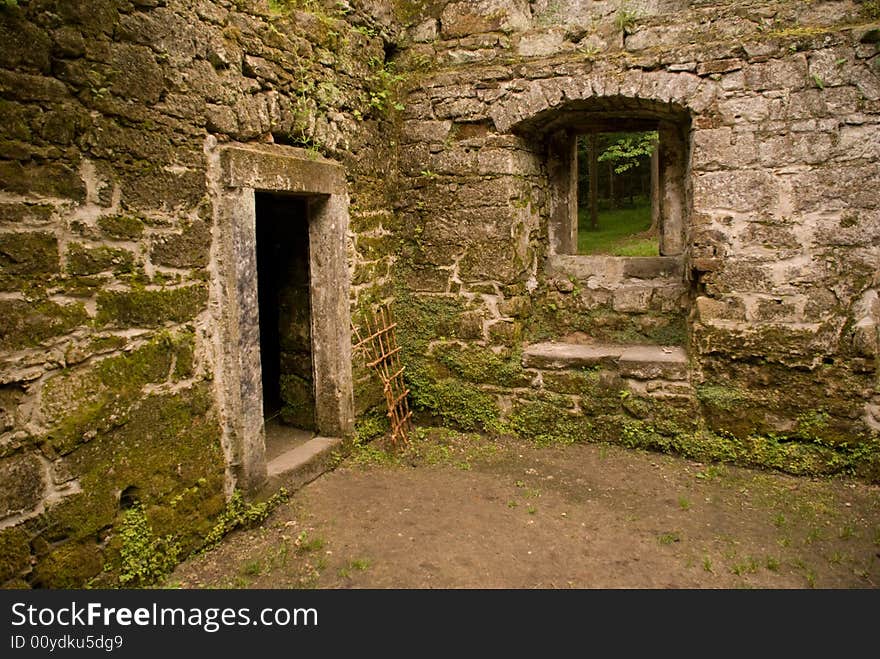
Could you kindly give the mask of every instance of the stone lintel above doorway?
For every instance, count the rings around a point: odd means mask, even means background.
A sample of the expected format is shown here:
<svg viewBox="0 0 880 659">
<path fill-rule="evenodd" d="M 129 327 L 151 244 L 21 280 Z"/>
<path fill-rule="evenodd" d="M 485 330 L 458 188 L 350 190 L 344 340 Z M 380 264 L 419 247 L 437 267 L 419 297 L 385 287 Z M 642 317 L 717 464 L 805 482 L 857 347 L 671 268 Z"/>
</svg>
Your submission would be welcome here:
<svg viewBox="0 0 880 659">
<path fill-rule="evenodd" d="M 292 193 L 321 194 L 344 194 L 347 189 L 344 167 L 305 149 L 281 145 L 262 144 L 258 145 L 236 145 L 222 148 L 220 157 L 223 182 L 229 187 L 280 191 Z"/>
</svg>

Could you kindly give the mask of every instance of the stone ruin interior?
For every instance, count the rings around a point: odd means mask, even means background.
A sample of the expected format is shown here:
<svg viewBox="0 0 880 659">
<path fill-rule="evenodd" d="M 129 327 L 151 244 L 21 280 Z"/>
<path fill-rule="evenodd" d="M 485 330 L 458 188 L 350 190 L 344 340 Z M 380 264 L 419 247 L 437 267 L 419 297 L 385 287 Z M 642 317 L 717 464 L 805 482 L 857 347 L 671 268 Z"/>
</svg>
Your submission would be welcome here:
<svg viewBox="0 0 880 659">
<path fill-rule="evenodd" d="M 196 550 L 234 492 L 263 497 L 297 463 L 318 471 L 327 453 L 386 431 L 382 384 L 353 350 L 352 324 L 381 306 L 393 311 L 416 418 L 465 430 L 512 434 L 541 441 L 606 441 L 806 474 L 826 474 L 845 469 L 871 480 L 880 479 L 878 353 L 880 334 L 880 5 L 872 0 L 7 0 L 0 4 L 0 413 L 0 582 L 6 587 L 65 588 L 109 583 L 120 552 L 119 524 L 126 510 L 140 505 L 159 536 L 174 532 L 183 552 Z M 652 243 L 637 254 L 584 252 L 600 185 L 640 194 Z M 612 171 L 594 145 L 654 134 L 635 176 Z"/>
</svg>

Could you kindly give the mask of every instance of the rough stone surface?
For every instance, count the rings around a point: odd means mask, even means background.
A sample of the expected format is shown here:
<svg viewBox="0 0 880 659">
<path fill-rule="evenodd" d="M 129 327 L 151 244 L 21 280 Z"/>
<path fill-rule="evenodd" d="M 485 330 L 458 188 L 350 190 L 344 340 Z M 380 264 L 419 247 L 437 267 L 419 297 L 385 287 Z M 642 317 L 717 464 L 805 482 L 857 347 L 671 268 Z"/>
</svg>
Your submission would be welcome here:
<svg viewBox="0 0 880 659">
<path fill-rule="evenodd" d="M 45 484 L 44 467 L 35 455 L 23 454 L 0 459 L 0 514 L 4 517 L 23 513 L 37 506 L 43 497 Z"/>
<path fill-rule="evenodd" d="M 634 3 L 631 11 L 611 0 L 384 3 L 368 0 L 269 8 L 263 0 L 107 2 L 0 3 L 0 319 L 0 449 L 5 516 L 0 514 L 0 582 L 52 587 L 80 586 L 117 560 L 120 492 L 138 492 L 158 530 L 178 533 L 194 548 L 233 488 L 266 473 L 259 433 L 250 445 L 235 435 L 262 425 L 258 312 L 253 284 L 237 275 L 254 272 L 253 190 L 309 195 L 315 206 L 313 296 L 329 334 L 313 352 L 317 371 L 328 374 L 316 393 L 339 435 L 383 401 L 362 367 L 352 378 L 348 317 L 392 301 L 398 314 L 414 408 L 471 430 L 509 423 L 526 433 L 554 428 L 570 437 L 608 439 L 634 421 L 664 428 L 703 428 L 743 439 L 760 432 L 809 445 L 878 442 L 878 240 L 880 225 L 880 90 L 875 19 L 867 3 L 777 1 L 762 3 L 658 1 Z M 550 142 L 610 116 L 655 122 L 661 133 L 662 258 L 580 257 L 559 253 L 558 214 L 570 196 Z"/>
</svg>

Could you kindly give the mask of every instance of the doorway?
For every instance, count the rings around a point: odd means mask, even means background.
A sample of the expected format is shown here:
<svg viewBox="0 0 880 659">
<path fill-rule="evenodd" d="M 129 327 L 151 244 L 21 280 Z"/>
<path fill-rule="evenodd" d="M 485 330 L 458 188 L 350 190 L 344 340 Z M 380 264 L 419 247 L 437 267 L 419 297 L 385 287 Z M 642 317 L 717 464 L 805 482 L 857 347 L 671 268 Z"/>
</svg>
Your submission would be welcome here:
<svg viewBox="0 0 880 659">
<path fill-rule="evenodd" d="M 227 458 L 229 486 L 255 492 L 275 476 L 288 472 L 307 460 L 354 433 L 351 361 L 349 264 L 346 254 L 348 223 L 348 198 L 345 171 L 339 164 L 286 145 L 220 145 L 210 160 L 217 215 L 217 276 L 212 283 L 218 332 L 213 336 L 219 360 L 215 382 L 223 426 L 223 445 Z M 299 448 L 290 440 L 294 428 L 309 441 Z M 283 429 L 281 442 L 275 442 L 276 430 Z"/>
<path fill-rule="evenodd" d="M 308 217 L 308 198 L 304 197 L 257 192 L 255 197 L 256 217 L 257 277 L 264 422 L 276 421 L 305 430 L 315 431 L 315 403 L 312 352 Z"/>
</svg>

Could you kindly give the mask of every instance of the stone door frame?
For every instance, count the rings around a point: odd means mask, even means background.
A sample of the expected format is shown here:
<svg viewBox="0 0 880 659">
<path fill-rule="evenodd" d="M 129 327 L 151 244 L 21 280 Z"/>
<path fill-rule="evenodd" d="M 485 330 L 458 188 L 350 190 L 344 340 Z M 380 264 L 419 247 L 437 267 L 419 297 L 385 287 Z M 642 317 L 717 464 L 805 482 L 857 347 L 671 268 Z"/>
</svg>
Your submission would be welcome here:
<svg viewBox="0 0 880 659">
<path fill-rule="evenodd" d="M 214 334 L 217 359 L 215 381 L 228 466 L 227 471 L 229 485 L 253 492 L 265 483 L 267 475 L 264 426 L 256 249 L 256 191 L 308 197 L 308 205 L 312 355 L 315 395 L 316 421 L 319 436 L 344 438 L 353 434 L 354 418 L 351 360 L 349 274 L 345 248 L 349 222 L 346 176 L 342 166 L 305 150 L 287 146 L 230 144 L 208 147 L 209 169 L 215 209 L 214 264 L 212 306 L 220 327 Z"/>
</svg>

